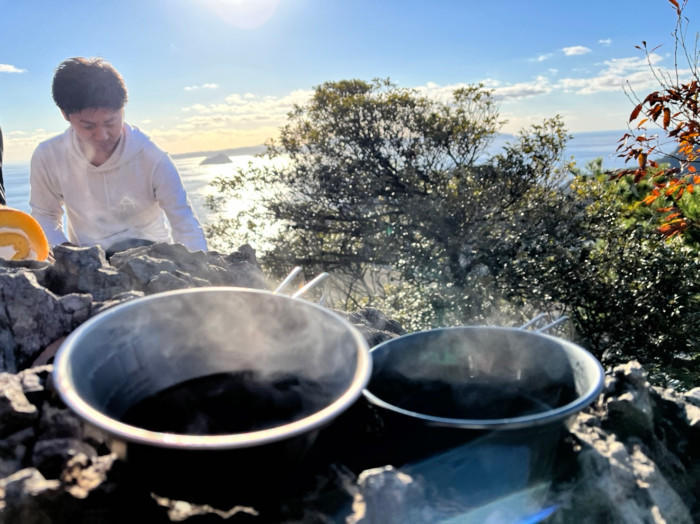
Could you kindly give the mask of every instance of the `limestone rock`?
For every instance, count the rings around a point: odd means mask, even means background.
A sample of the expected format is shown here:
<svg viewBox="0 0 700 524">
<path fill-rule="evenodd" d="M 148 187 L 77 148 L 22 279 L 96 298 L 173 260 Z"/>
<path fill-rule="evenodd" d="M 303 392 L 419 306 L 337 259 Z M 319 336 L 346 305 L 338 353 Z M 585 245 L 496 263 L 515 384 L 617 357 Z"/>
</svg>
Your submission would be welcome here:
<svg viewBox="0 0 700 524">
<path fill-rule="evenodd" d="M 53 250 L 55 262 L 51 267 L 48 274 L 48 287 L 58 294 L 63 295 L 71 293 L 90 293 L 96 301 L 106 300 L 119 293 L 129 290 L 132 286 L 128 276 L 118 271 L 108 263 L 103 249 L 98 246 L 89 247 L 55 246 Z"/>
<path fill-rule="evenodd" d="M 54 438 L 38 440 L 33 447 L 31 460 L 33 465 L 47 478 L 58 478 L 65 467 L 73 457 L 80 454 L 89 457 L 97 457 L 97 452 L 93 447 L 79 439 L 71 438 Z"/>
<path fill-rule="evenodd" d="M 15 375 L 7 373 L 0 373 L 0 437 L 5 437 L 10 434 L 30 426 L 38 419 L 39 413 L 36 407 L 28 401 L 22 388 L 22 384 L 19 377 Z"/>
<path fill-rule="evenodd" d="M 86 318 L 90 307 L 91 299 L 90 295 L 72 295 L 61 297 L 41 286 L 33 273 L 24 270 L 14 273 L 0 272 L 0 303 L 6 304 L 4 308 L 0 308 L 0 340 L 4 345 L 3 369 L 13 372 L 29 367 L 31 363 L 44 347 L 57 338 L 68 333 Z"/>
</svg>

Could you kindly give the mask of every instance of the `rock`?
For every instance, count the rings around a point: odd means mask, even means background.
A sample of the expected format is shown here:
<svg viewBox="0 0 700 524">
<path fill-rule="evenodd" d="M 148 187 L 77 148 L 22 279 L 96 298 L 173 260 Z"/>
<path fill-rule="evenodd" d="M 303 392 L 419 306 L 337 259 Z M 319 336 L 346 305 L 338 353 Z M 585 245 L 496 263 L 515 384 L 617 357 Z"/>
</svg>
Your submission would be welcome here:
<svg viewBox="0 0 700 524">
<path fill-rule="evenodd" d="M 0 437 L 5 437 L 15 432 L 30 426 L 39 418 L 39 413 L 36 407 L 28 401 L 24 393 L 21 380 L 17 375 L 6 373 L 0 373 Z"/>
<path fill-rule="evenodd" d="M 357 480 L 358 491 L 353 504 L 354 515 L 347 519 L 347 523 L 360 524 L 385 524 L 411 522 L 429 522 L 420 517 L 425 501 L 423 486 L 409 475 L 397 470 L 392 466 L 366 470 L 360 474 Z"/>
<path fill-rule="evenodd" d="M 33 427 L 28 427 L 9 435 L 0 440 L 0 479 L 12 474 L 21 469 L 26 455 L 36 440 L 36 435 Z"/>
<path fill-rule="evenodd" d="M 46 478 L 58 478 L 61 474 L 64 468 L 72 458 L 79 454 L 89 457 L 97 457 L 97 452 L 93 447 L 79 439 L 73 438 L 51 438 L 53 439 L 38 440 L 34 445 L 31 458 L 32 463 Z"/>
<path fill-rule="evenodd" d="M 225 257 L 215 252 L 191 252 L 181 245 L 160 243 L 132 249 L 113 255 L 110 260 L 114 267 L 130 276 L 136 289 L 149 291 L 149 284 L 154 290 L 177 289 L 184 287 L 198 287 L 206 285 L 223 285 L 267 289 L 266 282 L 258 266 L 250 262 L 250 255 L 245 253 L 238 257 L 233 256 Z M 155 278 L 160 279 L 159 283 L 150 284 Z"/>
<path fill-rule="evenodd" d="M 693 523 L 700 513 L 696 492 L 700 479 L 700 470 L 695 466 L 700 460 L 700 435 L 685 417 L 686 403 L 681 395 L 659 392 L 650 386 L 639 363 L 633 361 L 608 371 L 603 393 L 596 403 L 575 417 L 570 426 L 569 446 L 559 454 L 559 479 L 553 490 L 553 502 L 558 508 L 550 522 L 561 523 L 574 521 L 595 523 L 656 522 Z"/>
<path fill-rule="evenodd" d="M 406 333 L 397 321 L 387 318 L 383 313 L 374 308 L 365 308 L 350 314 L 339 312 L 338 313 L 354 325 L 362 334 L 371 348 L 387 340 Z"/>
<path fill-rule="evenodd" d="M 54 502 L 61 496 L 59 480 L 46 480 L 36 468 L 24 468 L 5 478 L 0 480 L 0 523 L 44 524 L 56 522 L 59 516 L 55 512 Z"/>
<path fill-rule="evenodd" d="M 90 293 L 95 301 L 108 300 L 115 295 L 131 289 L 132 285 L 127 275 L 119 272 L 108 263 L 104 251 L 100 246 L 84 247 L 62 246 L 55 246 L 53 250 L 55 261 L 48 273 L 48 287 L 60 296 L 70 293 Z"/>
<path fill-rule="evenodd" d="M 43 439 L 79 439 L 83 437 L 83 422 L 70 410 L 63 406 L 55 407 L 46 402 L 42 406 L 40 419 L 37 428 L 38 436 Z"/>
<path fill-rule="evenodd" d="M 244 246 L 234 253 L 192 252 L 180 245 L 128 242 L 112 247 L 108 256 L 99 248 L 56 247 L 57 263 L 0 261 L 0 388 L 0 523 L 47 523 L 98 522 L 108 524 L 136 520 L 151 522 L 215 522 L 225 520 L 259 522 L 416 522 L 458 521 L 463 522 L 612 522 L 700 522 L 700 387 L 683 394 L 651 386 L 641 365 L 633 361 L 606 371 L 605 387 L 597 401 L 574 417 L 558 447 L 551 487 L 537 486 L 537 497 L 544 497 L 547 514 L 525 505 L 532 493 L 529 489 L 478 508 L 468 507 L 447 493 L 436 493 L 415 469 L 380 467 L 355 475 L 341 464 L 331 464 L 294 500 L 271 500 L 269 508 L 217 507 L 167 499 L 138 488 L 128 481 L 126 463 L 110 452 L 107 435 L 86 424 L 62 402 L 52 387 L 51 364 L 33 367 L 33 363 L 85 320 L 125 301 L 168 290 L 204 286 L 235 286 L 269 289 L 252 248 Z M 359 328 L 371 346 L 405 333 L 399 324 L 376 309 L 368 308 L 352 313 L 338 312 Z M 528 507 L 526 517 L 515 510 Z"/>
<path fill-rule="evenodd" d="M 40 285 L 34 275 L 27 271 L 21 270 L 15 274 L 0 272 L 0 302 L 6 305 L 0 309 L 0 340 L 3 344 L 4 353 L 3 364 L 6 371 L 14 372 L 29 367 L 34 359 L 42 350 L 47 345 L 57 338 L 70 332 L 86 318 L 90 307 L 91 299 L 89 295 L 70 295 L 62 298 Z"/>
</svg>

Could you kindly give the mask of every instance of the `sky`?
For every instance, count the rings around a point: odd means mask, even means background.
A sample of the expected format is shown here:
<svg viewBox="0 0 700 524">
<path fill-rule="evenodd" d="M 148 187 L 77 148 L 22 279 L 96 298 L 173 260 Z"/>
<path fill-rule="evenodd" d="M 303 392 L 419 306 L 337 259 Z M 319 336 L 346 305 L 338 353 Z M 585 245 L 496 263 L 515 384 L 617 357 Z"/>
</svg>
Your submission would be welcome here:
<svg viewBox="0 0 700 524">
<path fill-rule="evenodd" d="M 655 68 L 673 69 L 676 13 L 668 0 L 252 0 L 0 0 L 0 123 L 5 139 L 5 162 L 27 162 L 39 142 L 62 132 L 68 125 L 51 99 L 51 81 L 57 65 L 72 56 L 102 56 L 120 71 L 130 92 L 125 117 L 171 154 L 258 145 L 275 136 L 294 103 L 303 105 L 317 85 L 333 80 L 390 78 L 394 83 L 439 98 L 464 85 L 482 83 L 493 90 L 505 123 L 502 132 L 511 133 L 559 113 L 571 133 L 624 129 L 633 105 L 622 86 L 627 82 L 637 93 L 645 94 L 656 87 L 643 53 L 634 47 L 647 41 Z M 690 0 L 686 9 L 691 45 L 700 24 L 700 0 Z"/>
</svg>

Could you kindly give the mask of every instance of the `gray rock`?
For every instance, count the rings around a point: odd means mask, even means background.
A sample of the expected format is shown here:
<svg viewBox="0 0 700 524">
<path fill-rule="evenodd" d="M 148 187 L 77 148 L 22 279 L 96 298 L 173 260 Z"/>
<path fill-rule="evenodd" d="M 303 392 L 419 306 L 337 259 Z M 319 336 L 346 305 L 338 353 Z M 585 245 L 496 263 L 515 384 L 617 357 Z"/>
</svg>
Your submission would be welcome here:
<svg viewBox="0 0 700 524">
<path fill-rule="evenodd" d="M 97 456 L 97 452 L 93 447 L 79 439 L 71 438 L 52 438 L 38 440 L 35 444 L 32 451 L 31 462 L 46 478 L 59 478 L 64 468 L 72 458 L 79 454 L 82 454 L 88 457 L 93 457 Z"/>
<path fill-rule="evenodd" d="M 115 295 L 109 300 L 101 302 L 93 302 L 92 315 L 96 315 L 112 307 L 124 302 L 145 296 L 144 291 L 129 291 Z"/>
<path fill-rule="evenodd" d="M 47 395 L 46 389 L 49 376 L 53 369 L 53 365 L 44 365 L 27 369 L 20 371 L 17 375 L 21 382 L 23 392 L 29 401 L 35 405 L 41 405 L 42 401 L 46 399 Z"/>
<path fill-rule="evenodd" d="M 386 466 L 365 471 L 360 474 L 357 480 L 358 491 L 353 504 L 354 515 L 347 519 L 347 523 L 368 524 L 401 524 L 407 522 L 430 522 L 421 516 L 422 509 L 426 504 L 423 485 L 408 474 L 395 470 L 393 466 Z"/>
<path fill-rule="evenodd" d="M 700 453 L 694 442 L 700 437 L 685 418 L 684 401 L 681 395 L 659 392 L 649 386 L 644 371 L 638 363 L 634 361 L 608 371 L 604 392 L 595 404 L 585 411 L 577 415 L 570 425 L 571 447 L 560 458 L 558 467 L 565 469 L 561 462 L 573 461 L 573 476 L 555 483 L 553 499 L 558 510 L 551 519 L 552 523 L 581 522 L 598 523 L 657 522 L 692 523 L 697 516 L 698 510 L 695 488 L 700 480 L 700 471 L 692 469 L 692 465 L 700 460 Z"/>
<path fill-rule="evenodd" d="M 207 285 L 221 285 L 247 287 L 262 289 L 267 288 L 264 277 L 257 264 L 254 253 L 249 247 L 244 247 L 228 256 L 223 256 L 216 252 L 189 251 L 183 245 L 159 243 L 148 246 L 139 247 L 115 254 L 110 259 L 111 264 L 120 271 L 129 275 L 135 283 L 136 289 L 147 290 L 150 282 L 156 276 L 163 279 L 162 273 L 170 273 L 179 280 L 171 279 L 169 285 L 180 285 L 182 280 L 195 287 Z M 168 285 L 168 280 L 155 285 L 153 289 L 160 290 Z"/>
<path fill-rule="evenodd" d="M 27 427 L 0 440 L 0 478 L 8 476 L 14 473 L 22 468 L 28 451 L 36 440 L 35 432 L 33 427 Z"/>
<path fill-rule="evenodd" d="M 132 289 L 132 284 L 127 275 L 119 272 L 107 262 L 104 251 L 100 246 L 87 247 L 55 246 L 53 251 L 56 262 L 51 266 L 48 276 L 49 287 L 57 294 L 62 295 L 73 293 L 90 293 L 96 301 L 106 300 L 117 294 Z"/>
<path fill-rule="evenodd" d="M 146 293 L 149 294 L 191 287 L 194 287 L 191 279 L 186 279 L 179 276 L 177 274 L 161 271 L 150 279 L 145 286 Z"/>
<path fill-rule="evenodd" d="M 60 297 L 40 285 L 32 273 L 22 270 L 16 273 L 0 273 L 0 303 L 6 304 L 4 308 L 0 308 L 0 340 L 9 345 L 5 347 L 5 353 L 11 351 L 13 356 L 2 359 L 7 371 L 15 372 L 29 367 L 44 347 L 57 338 L 70 332 L 89 315 L 91 299 L 90 295 L 72 295 Z"/>
<path fill-rule="evenodd" d="M 62 406 L 58 407 L 53 406 L 46 401 L 41 407 L 41 415 L 37 427 L 37 434 L 40 439 L 58 439 L 62 438 L 75 439 L 81 439 L 83 436 L 83 422 L 70 410 Z"/>
<path fill-rule="evenodd" d="M 15 432 L 30 426 L 39 418 L 39 413 L 36 407 L 28 401 L 24 393 L 20 378 L 16 375 L 5 373 L 0 373 L 0 437 L 5 437 Z"/>
<path fill-rule="evenodd" d="M 46 480 L 36 468 L 24 468 L 7 477 L 0 480 L 0 523 L 47 524 L 64 520 L 55 512 L 55 501 L 61 497 L 61 483 L 57 480 Z"/>
</svg>

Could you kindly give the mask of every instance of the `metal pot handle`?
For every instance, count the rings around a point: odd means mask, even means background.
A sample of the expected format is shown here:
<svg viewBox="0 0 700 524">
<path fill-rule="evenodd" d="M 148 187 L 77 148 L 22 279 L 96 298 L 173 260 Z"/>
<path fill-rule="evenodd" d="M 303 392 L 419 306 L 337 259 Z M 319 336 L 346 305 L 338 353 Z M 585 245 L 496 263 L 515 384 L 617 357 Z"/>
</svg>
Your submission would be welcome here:
<svg viewBox="0 0 700 524">
<path fill-rule="evenodd" d="M 542 327 L 534 330 L 535 332 L 542 333 L 547 331 L 553 328 L 569 319 L 568 315 L 563 315 L 558 318 Z M 518 328 L 524 330 L 533 325 L 541 319 L 546 317 L 546 313 L 541 313 L 536 316 Z"/>
<path fill-rule="evenodd" d="M 291 295 L 292 298 L 298 298 L 311 289 L 319 284 L 329 276 L 329 273 L 323 272 L 308 282 L 306 284 Z M 279 294 L 282 290 L 286 288 L 293 279 L 300 273 L 302 269 L 300 266 L 295 266 L 292 270 L 278 286 L 274 291 L 275 294 Z M 325 294 L 322 295 L 318 303 L 322 304 L 325 298 Z"/>
</svg>

